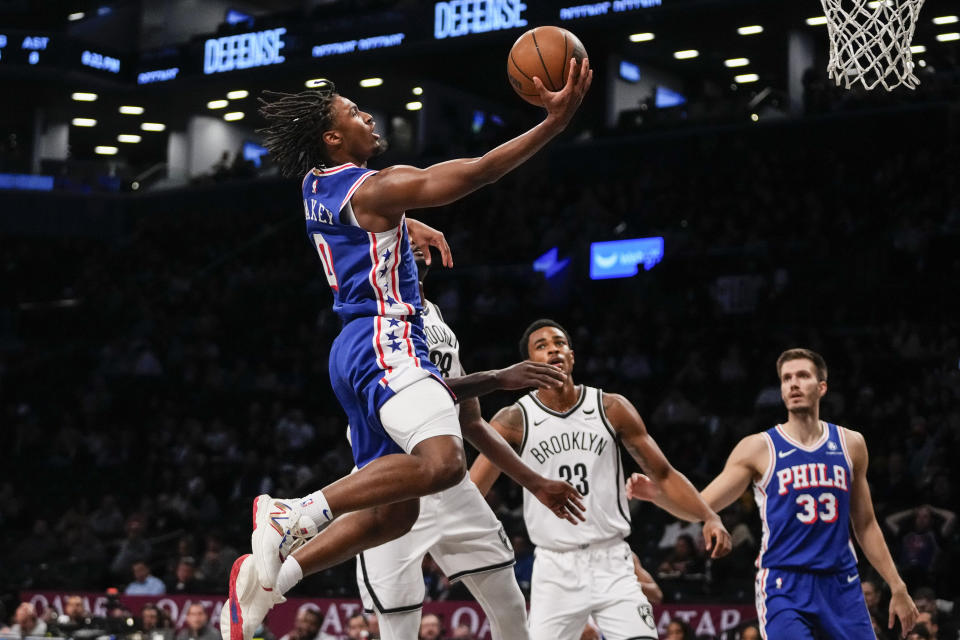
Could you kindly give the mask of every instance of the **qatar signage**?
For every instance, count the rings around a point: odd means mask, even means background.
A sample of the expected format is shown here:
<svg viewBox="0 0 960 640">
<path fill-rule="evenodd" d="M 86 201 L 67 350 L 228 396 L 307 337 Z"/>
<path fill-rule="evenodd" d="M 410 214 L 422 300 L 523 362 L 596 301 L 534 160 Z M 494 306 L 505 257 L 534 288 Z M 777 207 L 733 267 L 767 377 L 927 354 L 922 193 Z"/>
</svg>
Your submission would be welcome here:
<svg viewBox="0 0 960 640">
<path fill-rule="evenodd" d="M 245 69 L 283 63 L 285 59 L 281 52 L 285 45 L 283 37 L 287 30 L 281 27 L 262 31 L 221 37 L 207 40 L 204 46 L 204 74 L 211 74 L 241 69 Z"/>
<path fill-rule="evenodd" d="M 435 27 L 434 34 L 435 40 L 526 26 L 528 21 L 522 16 L 527 7 L 521 0 L 451 0 L 435 3 Z"/>
</svg>

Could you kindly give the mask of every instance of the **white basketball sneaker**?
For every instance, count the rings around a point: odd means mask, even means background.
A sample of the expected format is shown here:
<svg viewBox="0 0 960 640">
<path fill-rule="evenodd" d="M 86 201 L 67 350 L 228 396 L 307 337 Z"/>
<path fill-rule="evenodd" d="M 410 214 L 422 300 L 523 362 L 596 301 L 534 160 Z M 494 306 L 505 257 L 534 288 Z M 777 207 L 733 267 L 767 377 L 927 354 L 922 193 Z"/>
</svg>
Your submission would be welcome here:
<svg viewBox="0 0 960 640">
<path fill-rule="evenodd" d="M 293 501 L 275 499 L 263 493 L 253 501 L 253 530 L 251 538 L 252 554 L 260 585 L 268 589 L 273 589 L 282 564 L 289 554 L 304 544 L 317 534 L 318 528 L 312 519 L 302 514 Z"/>
<path fill-rule="evenodd" d="M 274 605 L 285 601 L 284 597 L 272 589 L 265 588 L 259 583 L 254 559 L 249 553 L 240 557 L 234 562 L 231 572 L 229 587 L 229 598 L 221 610 L 220 630 L 223 640 L 251 640 L 254 634 L 261 625 L 268 612 Z"/>
</svg>

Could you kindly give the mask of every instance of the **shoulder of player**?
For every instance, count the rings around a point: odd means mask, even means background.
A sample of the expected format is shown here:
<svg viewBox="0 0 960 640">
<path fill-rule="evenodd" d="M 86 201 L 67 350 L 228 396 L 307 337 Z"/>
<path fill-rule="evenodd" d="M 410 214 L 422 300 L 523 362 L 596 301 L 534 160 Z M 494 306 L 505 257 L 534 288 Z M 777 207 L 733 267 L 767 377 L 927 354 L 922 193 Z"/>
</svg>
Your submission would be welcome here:
<svg viewBox="0 0 960 640">
<path fill-rule="evenodd" d="M 837 429 L 844 441 L 848 453 L 854 463 L 866 462 L 867 452 L 867 447 L 865 438 L 861 432 L 848 428 L 837 425 Z"/>
<path fill-rule="evenodd" d="M 637 426 L 646 429 L 643 421 L 633 404 L 624 396 L 620 394 L 604 392 L 601 391 L 601 399 L 604 413 L 613 427 L 617 429 L 627 426 Z"/>
<path fill-rule="evenodd" d="M 764 462 L 768 459 L 770 448 L 768 437 L 765 433 L 761 432 L 748 435 L 741 439 L 734 448 L 729 457 L 729 462 L 745 465 L 758 471 L 762 471 L 761 467 L 766 468 Z"/>
<path fill-rule="evenodd" d="M 524 412 L 519 403 L 515 403 L 499 410 L 490 421 L 491 425 L 498 430 L 510 444 L 518 444 L 522 441 L 525 428 L 525 419 Z"/>
</svg>

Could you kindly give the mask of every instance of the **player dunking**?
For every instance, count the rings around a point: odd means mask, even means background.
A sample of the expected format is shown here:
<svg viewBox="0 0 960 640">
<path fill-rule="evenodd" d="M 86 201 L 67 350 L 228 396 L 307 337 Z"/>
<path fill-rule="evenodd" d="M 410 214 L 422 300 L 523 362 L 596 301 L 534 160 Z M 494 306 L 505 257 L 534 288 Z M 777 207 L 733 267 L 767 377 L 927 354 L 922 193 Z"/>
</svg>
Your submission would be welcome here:
<svg viewBox="0 0 960 640">
<path fill-rule="evenodd" d="M 361 553 L 357 564 L 358 584 L 365 609 L 378 612 L 382 640 L 408 640 L 417 637 L 425 588 L 421 566 L 428 551 L 451 581 L 462 580 L 486 612 L 494 640 L 520 640 L 526 638 L 526 604 L 512 569 L 514 554 L 502 526 L 470 478 L 466 476 L 456 486 L 421 499 L 420 516 L 411 530 L 399 538 Z M 538 497 L 545 488 L 563 481 L 544 478 L 525 465 L 510 446 L 482 419 L 479 402 L 473 396 L 494 390 L 561 386 L 566 378 L 565 373 L 545 363 L 525 361 L 503 370 L 466 374 L 460 362 L 459 344 L 455 334 L 443 319 L 438 308 L 424 297 L 422 286 L 429 268 L 420 249 L 413 246 L 424 308 L 422 315 L 430 358 L 461 400 L 458 409 L 464 437 L 493 459 L 501 469 Z"/>
<path fill-rule="evenodd" d="M 232 640 L 249 640 L 266 614 L 302 577 L 356 556 L 360 551 L 396 538 L 411 528 L 418 517 L 419 497 L 455 486 L 464 477 L 465 465 L 460 429 L 452 397 L 428 357 L 420 319 L 421 303 L 407 229 L 422 247 L 437 246 L 450 267 L 449 249 L 440 234 L 423 224 L 406 223 L 404 211 L 448 204 L 494 181 L 523 163 L 567 126 L 589 87 L 593 75 L 585 58 L 579 65 L 571 58 L 565 88 L 552 93 L 536 82 L 547 113 L 542 123 L 478 158 L 452 160 L 423 169 L 395 165 L 377 173 L 365 166 L 381 149 L 373 118 L 335 90 L 332 84 L 297 94 L 268 94 L 272 101 L 262 100 L 261 111 L 270 124 L 263 132 L 266 145 L 284 175 L 303 175 L 302 190 L 308 239 L 320 257 L 343 327 L 331 348 L 329 367 L 332 387 L 349 420 L 357 472 L 298 500 L 279 500 L 260 495 L 254 503 L 253 555 L 239 558 L 231 571 L 229 599 L 221 619 L 221 633 Z M 571 494 L 552 495 L 551 509 L 558 514 L 572 507 Z M 293 552 L 301 541 L 321 528 L 319 535 Z"/>
<path fill-rule="evenodd" d="M 822 356 L 808 349 L 786 350 L 777 360 L 777 371 L 789 420 L 764 432 L 747 436 L 736 445 L 720 474 L 703 490 L 703 497 L 716 511 L 732 504 L 751 483 L 764 527 L 761 548 L 757 561 L 756 600 L 763 638 L 800 640 L 818 638 L 842 640 L 873 640 L 875 636 L 861 589 L 856 556 L 850 537 L 850 524 L 867 558 L 892 588 L 888 625 L 891 629 L 898 617 L 905 637 L 917 619 L 918 611 L 895 567 L 875 517 L 866 475 L 869 454 L 862 434 L 819 419 L 819 403 L 827 389 L 827 366 Z M 628 483 L 628 494 L 660 502 L 656 485 L 637 475 Z"/>
<path fill-rule="evenodd" d="M 656 639 L 657 634 L 651 608 L 635 575 L 632 553 L 624 539 L 632 529 L 624 491 L 619 446 L 621 442 L 632 457 L 661 483 L 666 502 L 692 520 L 704 521 L 705 544 L 717 558 L 731 549 L 730 536 L 687 478 L 672 467 L 648 432 L 634 407 L 626 398 L 573 382 L 574 353 L 567 332 L 553 320 L 537 320 L 524 333 L 519 345 L 521 355 L 534 361 L 550 363 L 568 374 L 561 388 L 541 388 L 497 413 L 491 422 L 531 468 L 548 477 L 559 478 L 572 483 L 584 497 L 587 519 L 575 527 L 557 519 L 524 492 L 524 519 L 532 542 L 536 545 L 530 600 L 530 636 L 532 640 L 574 640 L 579 638 L 591 613 L 607 640 Z M 471 469 L 471 476 L 483 493 L 490 489 L 499 472 L 481 455 Z"/>
</svg>

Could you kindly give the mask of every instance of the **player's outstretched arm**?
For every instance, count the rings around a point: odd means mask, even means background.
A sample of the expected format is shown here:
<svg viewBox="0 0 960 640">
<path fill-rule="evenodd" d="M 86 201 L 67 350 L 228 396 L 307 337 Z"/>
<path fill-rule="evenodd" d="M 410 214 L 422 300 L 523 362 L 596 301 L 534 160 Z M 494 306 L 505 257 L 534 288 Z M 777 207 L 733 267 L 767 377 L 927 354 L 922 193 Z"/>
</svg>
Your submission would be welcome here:
<svg viewBox="0 0 960 640">
<path fill-rule="evenodd" d="M 498 180 L 530 158 L 553 138 L 567 127 L 593 80 L 588 60 L 584 59 L 579 65 L 572 60 L 564 88 L 557 92 L 547 91 L 540 82 L 537 86 L 547 112 L 545 119 L 527 132 L 504 143 L 478 158 L 452 160 L 421 169 L 412 166 L 396 165 L 383 170 L 367 179 L 351 199 L 359 226 L 369 231 L 379 232 L 394 228 L 405 210 L 446 205 Z"/>
<path fill-rule="evenodd" d="M 505 438 L 482 418 L 478 401 L 474 398 L 460 404 L 460 421 L 464 437 L 479 450 L 484 461 L 497 469 L 496 474 L 486 471 L 487 476 L 492 476 L 493 480 L 478 478 L 483 482 L 483 486 L 474 479 L 474 470 L 476 463 L 471 468 L 471 478 L 485 495 L 501 470 L 535 496 L 556 515 L 574 524 L 584 520 L 582 497 L 576 489 L 566 482 L 548 479 L 536 473 L 525 464 Z"/>
<path fill-rule="evenodd" d="M 853 468 L 853 477 L 850 488 L 850 518 L 854 533 L 865 555 L 870 563 L 881 575 L 891 588 L 891 598 L 889 609 L 888 628 L 893 628 L 895 617 L 900 620 L 902 637 L 905 638 L 916 622 L 919 612 L 895 566 L 879 525 L 876 519 L 866 475 L 868 463 L 868 452 L 864 438 L 860 433 L 845 429 L 844 434 L 850 454 Z"/>
<path fill-rule="evenodd" d="M 728 458 L 722 471 L 702 492 L 702 497 L 713 510 L 719 512 L 737 500 L 749 486 L 752 480 L 761 475 L 771 461 L 767 460 L 769 453 L 763 434 L 753 434 L 744 438 L 736 445 Z"/>
<path fill-rule="evenodd" d="M 730 536 L 722 524 L 718 515 L 710 508 L 687 478 L 671 465 L 647 430 L 640 415 L 629 401 L 617 394 L 603 394 L 603 409 L 609 421 L 621 438 L 626 449 L 642 468 L 661 489 L 663 505 L 669 505 L 670 512 L 685 519 L 704 522 L 703 532 L 706 549 L 712 551 L 711 556 L 715 558 L 728 554 L 732 547 Z"/>
<path fill-rule="evenodd" d="M 502 369 L 471 373 L 463 376 L 446 378 L 445 381 L 461 401 L 466 399 L 481 396 L 499 390 L 513 390 L 537 388 L 560 388 L 566 380 L 566 374 L 555 366 L 546 363 L 523 361 Z"/>
</svg>

